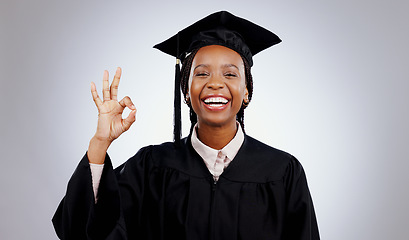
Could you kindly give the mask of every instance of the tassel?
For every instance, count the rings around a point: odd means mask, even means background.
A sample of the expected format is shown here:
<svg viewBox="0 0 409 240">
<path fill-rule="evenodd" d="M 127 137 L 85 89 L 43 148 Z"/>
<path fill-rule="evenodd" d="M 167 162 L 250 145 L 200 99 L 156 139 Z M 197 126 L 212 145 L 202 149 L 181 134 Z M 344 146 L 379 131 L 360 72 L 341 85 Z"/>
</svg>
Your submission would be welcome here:
<svg viewBox="0 0 409 240">
<path fill-rule="evenodd" d="M 177 147 L 181 146 L 180 145 L 181 133 L 181 94 L 180 85 L 181 77 L 180 64 L 180 60 L 178 59 L 176 60 L 175 71 L 175 77 L 174 98 L 174 142 Z"/>
</svg>

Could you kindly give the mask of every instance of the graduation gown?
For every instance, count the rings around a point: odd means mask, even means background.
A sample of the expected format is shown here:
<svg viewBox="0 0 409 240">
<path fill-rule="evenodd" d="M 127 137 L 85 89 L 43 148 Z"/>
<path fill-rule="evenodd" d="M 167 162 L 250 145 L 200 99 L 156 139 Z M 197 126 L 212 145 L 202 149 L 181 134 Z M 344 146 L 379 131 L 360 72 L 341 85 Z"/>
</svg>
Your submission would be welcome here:
<svg viewBox="0 0 409 240">
<path fill-rule="evenodd" d="M 98 200 L 95 205 L 91 174 L 87 154 L 80 162 L 68 184 L 67 191 L 53 218 L 54 227 L 59 239 L 130 239 L 158 239 L 226 240 L 233 239 L 252 240 L 256 239 L 283 240 L 318 240 L 319 236 L 315 214 L 304 171 L 300 163 L 291 155 L 266 145 L 246 135 L 244 142 L 234 159 L 221 175 L 218 181 L 214 181 L 204 162 L 192 147 L 189 137 L 183 139 L 181 147 L 176 147 L 172 142 L 143 148 L 134 156 L 114 170 L 107 154 L 98 192 Z"/>
</svg>

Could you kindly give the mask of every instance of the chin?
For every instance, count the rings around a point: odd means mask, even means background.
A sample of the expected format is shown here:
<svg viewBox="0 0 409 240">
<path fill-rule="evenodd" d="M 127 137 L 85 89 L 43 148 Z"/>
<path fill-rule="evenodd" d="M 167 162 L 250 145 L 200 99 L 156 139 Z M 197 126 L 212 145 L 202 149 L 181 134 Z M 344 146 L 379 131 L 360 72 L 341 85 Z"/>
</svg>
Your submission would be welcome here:
<svg viewBox="0 0 409 240">
<path fill-rule="evenodd" d="M 222 127 L 226 127 L 233 123 L 235 124 L 236 122 L 236 117 L 227 119 L 222 117 L 212 117 L 210 118 L 204 118 L 198 119 L 199 124 L 204 124 L 211 127 L 221 128 Z"/>
</svg>

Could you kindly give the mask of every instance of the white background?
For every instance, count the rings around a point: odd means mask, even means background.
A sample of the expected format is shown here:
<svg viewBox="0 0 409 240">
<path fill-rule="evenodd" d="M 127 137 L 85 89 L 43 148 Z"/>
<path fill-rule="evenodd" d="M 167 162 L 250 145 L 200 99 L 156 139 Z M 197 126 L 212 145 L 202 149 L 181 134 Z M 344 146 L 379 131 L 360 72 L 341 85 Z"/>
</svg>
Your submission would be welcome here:
<svg viewBox="0 0 409 240">
<path fill-rule="evenodd" d="M 253 69 L 254 85 L 254 98 L 245 114 L 245 126 L 248 134 L 270 145 L 292 153 L 300 160 L 306 171 L 317 214 L 322 239 L 336 240 L 365 239 L 372 240 L 407 239 L 409 218 L 409 149 L 409 93 L 408 65 L 409 59 L 409 2 L 404 0 L 263 1 L 108 1 L 24 1 L 2 0 L 0 4 L 0 38 L 1 110 L 0 229 L 0 239 L 57 239 L 50 221 L 58 204 L 64 194 L 66 185 L 74 169 L 85 152 L 96 127 L 97 112 L 90 94 L 90 82 L 95 81 L 100 91 L 103 70 L 108 69 L 112 74 L 118 65 L 124 69 L 119 91 L 120 97 L 129 95 L 138 109 L 138 119 L 131 129 L 112 145 L 109 151 L 116 167 L 143 146 L 172 140 L 172 122 L 174 59 L 151 47 L 155 44 L 163 41 L 183 28 L 215 11 L 226 10 L 263 26 L 279 35 L 284 42 L 255 56 Z M 184 106 L 184 136 L 188 131 L 189 123 Z"/>
</svg>

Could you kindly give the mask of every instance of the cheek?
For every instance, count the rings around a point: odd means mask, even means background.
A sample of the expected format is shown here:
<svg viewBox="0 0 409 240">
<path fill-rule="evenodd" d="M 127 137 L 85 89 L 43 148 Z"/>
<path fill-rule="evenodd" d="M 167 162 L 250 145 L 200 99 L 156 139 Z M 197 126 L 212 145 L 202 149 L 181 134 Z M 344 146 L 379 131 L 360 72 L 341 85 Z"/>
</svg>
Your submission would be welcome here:
<svg viewBox="0 0 409 240">
<path fill-rule="evenodd" d="M 200 103 L 200 96 L 203 88 L 203 84 L 200 83 L 200 81 L 191 80 L 189 84 L 189 88 L 188 90 L 191 101 L 191 105 L 192 105 L 194 111 L 196 112 L 199 107 Z"/>
<path fill-rule="evenodd" d="M 189 94 L 197 96 L 199 96 L 203 90 L 206 86 L 207 82 L 200 79 L 196 79 L 192 78 L 189 81 L 189 86 L 188 90 Z"/>
<path fill-rule="evenodd" d="M 231 92 L 234 92 L 236 96 L 237 97 L 244 98 L 246 91 L 246 86 L 244 82 L 245 81 L 243 81 L 238 84 L 232 85 L 230 86 Z"/>
</svg>

